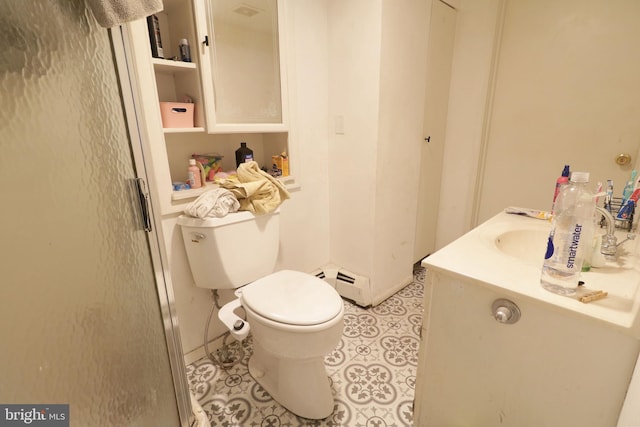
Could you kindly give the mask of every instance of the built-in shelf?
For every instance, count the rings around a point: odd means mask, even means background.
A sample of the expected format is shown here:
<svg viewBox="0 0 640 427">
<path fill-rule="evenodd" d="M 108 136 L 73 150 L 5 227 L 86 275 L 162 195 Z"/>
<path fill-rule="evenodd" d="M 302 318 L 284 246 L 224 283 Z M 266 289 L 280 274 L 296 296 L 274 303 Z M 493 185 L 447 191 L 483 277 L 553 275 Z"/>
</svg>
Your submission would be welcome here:
<svg viewBox="0 0 640 427">
<path fill-rule="evenodd" d="M 204 132 L 204 127 L 194 127 L 190 128 L 163 128 L 163 132 L 166 134 L 167 133 L 191 133 Z"/>
<path fill-rule="evenodd" d="M 196 189 L 192 189 L 176 191 L 172 191 L 172 201 L 181 201 L 189 199 L 194 199 L 205 192 L 212 189 L 219 188 L 219 185 L 209 182 L 207 182 L 203 187 Z M 282 182 L 285 187 L 288 191 L 295 191 L 300 189 L 300 185 L 296 182 L 294 176 L 288 176 L 286 177 L 278 177 L 277 179 Z"/>
<path fill-rule="evenodd" d="M 191 71 L 196 70 L 196 64 L 192 62 L 188 62 L 176 61 L 164 59 L 156 58 L 152 58 L 153 67 L 156 72 L 171 73 L 175 73 Z"/>
<path fill-rule="evenodd" d="M 219 187 L 219 185 L 209 182 L 200 188 L 176 191 L 173 191 L 172 196 L 172 200 L 176 201 L 190 199 L 195 198 L 205 192 L 209 190 L 214 189 Z"/>
</svg>

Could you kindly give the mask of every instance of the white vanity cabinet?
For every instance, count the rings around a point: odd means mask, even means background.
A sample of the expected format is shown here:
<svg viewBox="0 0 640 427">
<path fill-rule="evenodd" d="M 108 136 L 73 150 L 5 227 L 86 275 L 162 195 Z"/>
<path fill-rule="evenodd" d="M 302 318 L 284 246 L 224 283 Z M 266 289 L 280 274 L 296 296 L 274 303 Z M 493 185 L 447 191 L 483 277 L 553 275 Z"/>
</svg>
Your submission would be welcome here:
<svg viewBox="0 0 640 427">
<path fill-rule="evenodd" d="M 638 353 L 638 340 L 608 327 L 555 310 L 525 298 L 494 291 L 481 284 L 455 277 L 454 273 L 435 271 L 431 268 L 426 279 L 432 291 L 428 296 L 432 304 L 424 324 L 417 378 L 414 425 L 425 427 L 492 426 L 519 427 L 563 426 L 598 427 L 615 427 Z M 495 320 L 491 305 L 505 296 L 521 309 L 521 317 L 515 324 L 503 324 Z"/>
<path fill-rule="evenodd" d="M 265 0 L 245 2 L 236 0 L 194 0 L 196 27 L 199 42 L 197 52 L 200 62 L 207 131 L 211 133 L 287 132 L 287 96 L 284 25 L 279 25 L 284 19 L 284 5 L 276 0 Z"/>
<path fill-rule="evenodd" d="M 425 311 L 417 376 L 414 425 L 424 427 L 489 426 L 520 427 L 561 426 L 616 427 L 623 405 L 637 406 L 637 402 L 628 402 L 625 398 L 640 350 L 640 275 L 633 242 L 624 243 L 616 260 L 608 260 L 606 265 L 581 275 L 584 285 L 573 297 L 559 296 L 540 287 L 540 271 L 550 223 L 535 219 L 501 213 L 421 261 L 427 269 L 425 284 Z M 607 297 L 586 304 L 579 301 L 578 295 L 595 290 L 607 291 Z"/>
</svg>

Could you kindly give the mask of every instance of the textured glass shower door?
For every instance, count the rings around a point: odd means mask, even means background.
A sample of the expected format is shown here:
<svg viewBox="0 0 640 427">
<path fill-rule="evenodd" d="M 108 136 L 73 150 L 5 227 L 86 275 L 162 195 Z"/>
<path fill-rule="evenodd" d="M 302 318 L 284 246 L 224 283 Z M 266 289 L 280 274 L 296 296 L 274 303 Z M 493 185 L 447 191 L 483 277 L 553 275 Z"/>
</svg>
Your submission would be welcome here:
<svg viewBox="0 0 640 427">
<path fill-rule="evenodd" d="M 108 32 L 98 26 L 82 0 L 4 0 L 0 1 L 0 253 L 0 404 L 69 404 L 71 426 L 176 426 L 180 423 L 162 317 L 146 233 L 140 228 L 131 181 L 136 177 Z"/>
</svg>

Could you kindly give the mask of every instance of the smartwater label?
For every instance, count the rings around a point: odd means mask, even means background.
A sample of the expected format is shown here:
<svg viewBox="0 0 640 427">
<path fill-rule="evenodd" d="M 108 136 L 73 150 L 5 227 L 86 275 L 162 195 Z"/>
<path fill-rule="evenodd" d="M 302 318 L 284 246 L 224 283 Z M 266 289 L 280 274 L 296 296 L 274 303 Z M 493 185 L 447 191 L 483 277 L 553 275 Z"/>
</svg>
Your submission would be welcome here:
<svg viewBox="0 0 640 427">
<path fill-rule="evenodd" d="M 0 427 L 32 426 L 39 427 L 69 427 L 69 404 L 0 404 Z"/>
</svg>

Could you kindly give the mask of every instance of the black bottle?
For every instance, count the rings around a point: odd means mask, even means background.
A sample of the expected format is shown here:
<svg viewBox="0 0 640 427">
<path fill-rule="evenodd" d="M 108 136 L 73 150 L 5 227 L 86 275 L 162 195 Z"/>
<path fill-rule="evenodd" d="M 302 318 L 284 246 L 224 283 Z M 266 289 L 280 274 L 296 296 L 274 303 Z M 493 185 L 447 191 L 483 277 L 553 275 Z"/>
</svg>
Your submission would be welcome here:
<svg viewBox="0 0 640 427">
<path fill-rule="evenodd" d="M 246 146 L 246 142 L 241 142 L 241 147 L 235 151 L 236 159 L 236 166 L 239 167 L 241 163 L 249 162 L 250 161 L 254 160 L 253 155 L 253 151 Z"/>
</svg>

